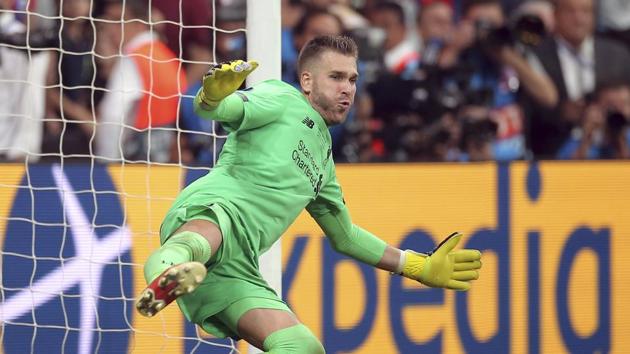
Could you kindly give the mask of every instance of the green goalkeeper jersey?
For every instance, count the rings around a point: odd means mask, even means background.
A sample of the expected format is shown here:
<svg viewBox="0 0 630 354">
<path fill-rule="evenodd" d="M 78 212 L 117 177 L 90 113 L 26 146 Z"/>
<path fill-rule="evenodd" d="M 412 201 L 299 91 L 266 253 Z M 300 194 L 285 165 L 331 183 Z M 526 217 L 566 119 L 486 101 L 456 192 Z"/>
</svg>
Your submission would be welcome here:
<svg viewBox="0 0 630 354">
<path fill-rule="evenodd" d="M 247 297 L 257 299 L 254 307 L 288 309 L 262 277 L 258 268 L 258 256 L 271 247 L 305 208 L 323 229 L 335 250 L 371 265 L 377 264 L 383 255 L 386 245 L 383 241 L 352 223 L 337 180 L 331 154 L 331 138 L 325 121 L 312 107 L 304 95 L 291 86 L 280 81 L 269 80 L 242 91 L 238 91 L 225 98 L 214 110 L 204 110 L 200 102 L 200 94 L 195 99 L 195 109 L 202 117 L 218 121 L 230 132 L 217 163 L 210 173 L 189 185 L 178 196 L 166 217 L 161 229 L 162 242 L 174 233 L 186 221 L 197 218 L 219 223 L 224 239 L 216 262 L 208 266 L 208 275 L 196 291 L 178 299 L 178 304 L 188 319 L 201 325 L 206 331 L 220 337 L 238 335 L 219 317 L 232 302 Z"/>
<path fill-rule="evenodd" d="M 197 110 L 206 118 L 219 121 L 230 132 L 217 163 L 211 172 L 185 188 L 177 199 L 172 209 L 194 205 L 220 204 L 233 219 L 246 229 L 250 245 L 260 254 L 269 248 L 279 238 L 305 207 L 314 216 L 345 209 L 341 191 L 335 175 L 335 169 L 331 154 L 331 137 L 325 122 L 318 112 L 313 109 L 302 93 L 290 85 L 278 80 L 268 80 L 242 91 L 238 91 L 224 99 L 219 107 L 212 111 Z"/>
</svg>

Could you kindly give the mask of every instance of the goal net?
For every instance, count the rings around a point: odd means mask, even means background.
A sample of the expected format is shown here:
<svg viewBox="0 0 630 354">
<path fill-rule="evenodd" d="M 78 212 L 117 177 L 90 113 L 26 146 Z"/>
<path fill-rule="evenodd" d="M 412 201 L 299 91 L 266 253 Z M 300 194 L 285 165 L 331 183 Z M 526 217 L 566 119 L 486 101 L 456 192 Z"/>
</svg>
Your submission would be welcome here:
<svg viewBox="0 0 630 354">
<path fill-rule="evenodd" d="M 245 353 L 255 351 L 245 343 L 213 338 L 186 320 L 174 304 L 152 319 L 143 318 L 134 309 L 135 298 L 144 286 L 143 262 L 159 244 L 159 227 L 165 214 L 180 189 L 211 170 L 226 135 L 217 124 L 197 119 L 190 106 L 203 74 L 209 64 L 247 56 L 262 62 L 249 83 L 280 76 L 280 0 L 119 0 L 0 0 L 0 353 Z M 281 275 L 280 250 L 277 244 L 261 260 L 262 273 L 279 292 Z"/>
</svg>

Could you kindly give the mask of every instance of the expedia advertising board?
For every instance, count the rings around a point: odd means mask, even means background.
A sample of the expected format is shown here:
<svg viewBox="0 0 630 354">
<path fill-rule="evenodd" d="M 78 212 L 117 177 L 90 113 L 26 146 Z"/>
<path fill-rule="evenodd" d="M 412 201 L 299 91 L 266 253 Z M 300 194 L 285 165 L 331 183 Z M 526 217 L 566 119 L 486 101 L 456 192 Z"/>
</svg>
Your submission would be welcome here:
<svg viewBox="0 0 630 354">
<path fill-rule="evenodd" d="M 338 176 L 355 222 L 398 247 L 426 251 L 455 229 L 465 234 L 461 247 L 482 249 L 484 267 L 471 292 L 457 293 L 425 288 L 396 276 L 357 263 L 335 253 L 313 221 L 303 214 L 283 237 L 283 294 L 294 311 L 322 340 L 329 353 L 630 353 L 630 194 L 630 163 L 550 163 L 537 164 L 403 165 L 338 166 Z M 2 248 L 1 353 L 229 353 L 229 341 L 206 338 L 199 342 L 195 327 L 185 321 L 174 305 L 155 318 L 146 320 L 133 311 L 133 298 L 144 284 L 141 265 L 158 243 L 158 231 L 162 218 L 179 189 L 205 172 L 200 170 L 183 171 L 175 167 L 59 165 L 1 165 L 0 170 L 0 244 Z"/>
</svg>

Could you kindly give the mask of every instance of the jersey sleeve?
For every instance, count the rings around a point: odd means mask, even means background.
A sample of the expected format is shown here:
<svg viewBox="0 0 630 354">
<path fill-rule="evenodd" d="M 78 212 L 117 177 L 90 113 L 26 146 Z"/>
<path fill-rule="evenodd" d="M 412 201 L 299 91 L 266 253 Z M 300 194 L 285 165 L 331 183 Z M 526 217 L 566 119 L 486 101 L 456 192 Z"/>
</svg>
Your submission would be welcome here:
<svg viewBox="0 0 630 354">
<path fill-rule="evenodd" d="M 340 186 L 333 171 L 333 177 L 331 181 L 324 186 L 315 200 L 305 207 L 309 213 L 315 220 L 326 235 L 336 251 L 368 264 L 375 265 L 381 260 L 387 246 L 385 242 L 376 236 L 352 223 L 349 211 L 345 204 Z"/>
<path fill-rule="evenodd" d="M 195 101 L 195 112 L 203 118 L 210 119 L 220 122 L 227 131 L 248 130 L 257 128 L 270 123 L 277 119 L 281 116 L 286 106 L 284 103 L 286 95 L 281 85 L 273 85 L 270 81 L 266 81 L 247 89 L 236 91 L 222 100 L 216 108 L 212 110 L 204 109 L 200 96 L 201 89 L 197 94 Z"/>
<path fill-rule="evenodd" d="M 341 188 L 337 180 L 336 175 L 332 174 L 332 180 L 323 186 L 315 200 L 308 204 L 306 208 L 310 215 L 315 219 L 323 215 L 338 211 L 346 208 Z"/>
</svg>

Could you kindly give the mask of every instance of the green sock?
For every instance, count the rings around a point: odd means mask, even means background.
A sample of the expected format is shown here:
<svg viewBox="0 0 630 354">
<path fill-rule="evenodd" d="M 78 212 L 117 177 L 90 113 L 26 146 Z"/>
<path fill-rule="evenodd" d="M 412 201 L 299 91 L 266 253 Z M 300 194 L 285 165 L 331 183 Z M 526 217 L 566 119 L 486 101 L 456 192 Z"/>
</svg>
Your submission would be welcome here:
<svg viewBox="0 0 630 354">
<path fill-rule="evenodd" d="M 157 250 L 150 255 L 145 264 L 144 269 L 145 280 L 149 283 L 167 269 L 173 265 L 194 261 L 204 264 L 210 259 L 211 249 L 209 242 L 200 234 L 190 231 L 184 231 L 173 235 Z"/>
</svg>

